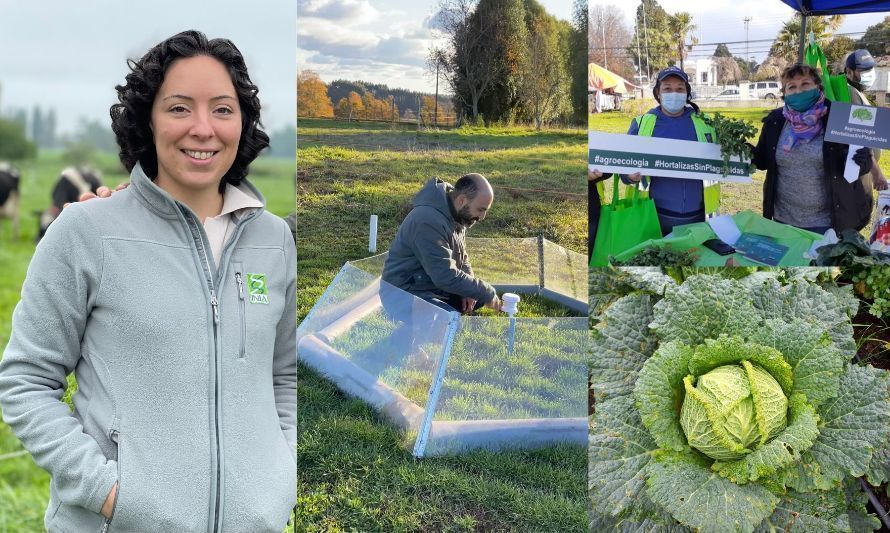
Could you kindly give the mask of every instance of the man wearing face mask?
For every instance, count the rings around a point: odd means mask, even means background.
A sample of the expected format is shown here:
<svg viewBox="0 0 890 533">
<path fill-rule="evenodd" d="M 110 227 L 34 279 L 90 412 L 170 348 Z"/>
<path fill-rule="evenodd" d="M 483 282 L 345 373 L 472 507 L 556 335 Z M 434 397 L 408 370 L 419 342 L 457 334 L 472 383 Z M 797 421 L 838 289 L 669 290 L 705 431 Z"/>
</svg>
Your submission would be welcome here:
<svg viewBox="0 0 890 533">
<path fill-rule="evenodd" d="M 875 80 L 875 62 L 868 50 L 860 49 L 852 52 L 847 56 L 845 64 L 845 73 L 850 90 L 851 104 L 872 106 L 864 92 L 869 90 Z M 871 197 L 873 189 L 884 190 L 888 189 L 888 182 L 877 163 L 880 158 L 880 150 L 873 149 L 874 163 L 871 173 L 867 174 L 862 177 L 863 186 L 867 194 Z"/>
<path fill-rule="evenodd" d="M 468 313 L 484 305 L 500 312 L 501 302 L 492 286 L 474 275 L 465 247 L 465 233 L 474 223 L 484 220 L 493 202 L 493 191 L 488 181 L 481 174 L 471 173 L 459 178 L 454 186 L 435 178 L 428 180 L 414 199 L 412 210 L 404 220 L 391 244 L 382 275 L 382 280 L 445 309 Z"/>
<path fill-rule="evenodd" d="M 653 94 L 660 105 L 633 120 L 627 134 L 712 143 L 717 141 L 714 129 L 702 120 L 698 106 L 691 101 L 691 87 L 686 73 L 677 67 L 673 66 L 660 71 L 657 76 Z M 663 236 L 669 234 L 674 226 L 705 221 L 704 186 L 710 185 L 700 180 L 654 176 L 650 177 L 635 173 L 630 175 L 622 175 L 621 179 L 626 183 L 637 183 L 644 179 L 648 180 L 650 197 L 654 201 Z"/>
</svg>

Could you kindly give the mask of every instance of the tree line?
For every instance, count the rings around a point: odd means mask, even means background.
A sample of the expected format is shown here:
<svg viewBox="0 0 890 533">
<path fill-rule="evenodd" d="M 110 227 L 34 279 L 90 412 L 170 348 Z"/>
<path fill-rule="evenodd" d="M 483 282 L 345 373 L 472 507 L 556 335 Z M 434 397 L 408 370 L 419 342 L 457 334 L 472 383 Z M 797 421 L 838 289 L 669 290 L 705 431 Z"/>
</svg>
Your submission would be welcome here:
<svg viewBox="0 0 890 533">
<path fill-rule="evenodd" d="M 371 84 L 339 80 L 326 84 L 312 71 L 302 71 L 298 77 L 298 116 L 358 118 L 385 120 L 420 120 L 427 124 L 457 123 L 493 124 L 531 123 L 540 128 L 548 124 L 583 124 L 586 119 L 587 85 L 587 3 L 583 0 L 574 0 L 572 21 L 562 21 L 551 15 L 535 0 L 443 0 L 436 16 L 436 29 L 441 32 L 442 44 L 429 49 L 427 65 L 429 74 L 438 76 L 451 96 L 437 100 L 433 96 Z"/>
<path fill-rule="evenodd" d="M 614 5 L 594 5 L 589 13 L 588 61 L 597 63 L 630 80 L 643 80 L 670 65 L 682 66 L 699 42 L 692 34 L 697 28 L 688 12 L 669 13 L 655 0 L 642 0 L 636 10 L 634 27 L 629 27 L 624 23 L 622 11 Z M 782 24 L 771 44 L 766 59 L 760 63 L 745 55 L 744 45 L 733 44 L 734 52 L 725 44 L 718 44 L 711 57 L 717 70 L 717 81 L 722 84 L 737 83 L 743 80 L 757 81 L 777 80 L 784 67 L 797 61 L 802 18 L 796 13 Z M 829 16 L 812 16 L 807 18 L 807 32 L 812 32 L 824 51 L 833 73 L 842 72 L 844 59 L 850 51 L 861 48 L 868 49 L 875 58 L 890 54 L 890 16 L 869 27 L 860 39 L 836 34 L 844 19 L 842 15 Z M 753 48 L 765 46 L 758 42 Z"/>
<path fill-rule="evenodd" d="M 393 122 L 415 122 L 419 119 L 423 124 L 453 125 L 454 121 L 453 107 L 447 98 L 439 98 L 438 103 L 433 95 L 400 89 L 392 89 L 382 84 L 372 84 L 359 81 L 336 80 L 327 85 L 314 71 L 306 69 L 298 73 L 297 88 L 298 101 L 297 105 L 298 117 L 341 118 L 352 120 L 379 120 Z"/>
</svg>

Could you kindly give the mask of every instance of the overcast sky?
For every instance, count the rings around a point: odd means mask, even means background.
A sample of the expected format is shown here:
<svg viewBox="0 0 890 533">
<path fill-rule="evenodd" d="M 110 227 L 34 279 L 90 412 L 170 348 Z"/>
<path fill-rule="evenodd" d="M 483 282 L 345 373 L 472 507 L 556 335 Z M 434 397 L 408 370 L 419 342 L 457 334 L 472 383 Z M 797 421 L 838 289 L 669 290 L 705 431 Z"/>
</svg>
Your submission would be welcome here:
<svg viewBox="0 0 890 533">
<path fill-rule="evenodd" d="M 0 4 L 0 114 L 12 108 L 30 108 L 34 105 L 56 108 L 60 133 L 72 132 L 80 116 L 100 120 L 110 127 L 109 106 L 116 101 L 115 85 L 122 83 L 127 72 L 126 58 L 140 58 L 150 47 L 182 30 L 197 29 L 211 37 L 226 37 L 233 41 L 245 57 L 252 80 L 260 88 L 259 97 L 263 106 L 262 119 L 267 131 L 295 123 L 295 0 L 265 0 L 255 3 L 232 0 L 197 1 L 151 0 L 144 2 L 124 2 L 108 0 L 87 0 L 71 2 L 18 2 L 2 0 Z"/>
<path fill-rule="evenodd" d="M 426 71 L 425 62 L 429 47 L 435 40 L 431 25 L 441 0 L 298 0 L 298 64 L 300 69 L 308 68 L 317 72 L 324 81 L 329 82 L 339 78 L 380 83 L 416 91 L 433 92 L 435 87 L 435 75 Z M 538 0 L 548 12 L 563 20 L 571 20 L 572 0 Z"/>
<path fill-rule="evenodd" d="M 697 27 L 695 34 L 701 43 L 710 43 L 742 41 L 728 46 L 734 55 L 744 56 L 746 35 L 743 19 L 750 16 L 748 38 L 752 41 L 775 38 L 783 23 L 795 13 L 793 9 L 779 0 L 659 0 L 659 4 L 669 13 L 684 11 L 690 12 Z M 864 32 L 867 27 L 881 21 L 888 13 L 847 15 L 839 32 Z M 633 30 L 634 19 L 639 0 L 619 0 L 607 1 L 589 0 L 589 6 L 597 5 L 616 6 L 624 12 L 626 24 Z M 770 42 L 749 42 L 749 54 L 754 56 L 759 63 L 767 56 Z M 710 56 L 713 52 L 716 46 L 696 46 L 691 53 L 692 57 Z M 855 40 L 859 38 L 861 34 L 849 36 Z"/>
</svg>

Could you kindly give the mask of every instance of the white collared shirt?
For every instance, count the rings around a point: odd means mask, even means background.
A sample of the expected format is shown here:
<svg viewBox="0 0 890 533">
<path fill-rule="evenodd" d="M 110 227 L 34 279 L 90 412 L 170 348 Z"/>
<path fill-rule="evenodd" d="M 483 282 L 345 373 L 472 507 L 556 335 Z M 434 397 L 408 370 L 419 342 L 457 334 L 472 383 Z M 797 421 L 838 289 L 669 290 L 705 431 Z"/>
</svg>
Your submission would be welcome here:
<svg viewBox="0 0 890 533">
<path fill-rule="evenodd" d="M 232 214 L 244 215 L 249 210 L 263 207 L 263 203 L 249 193 L 230 184 L 226 184 L 224 195 L 224 203 L 221 211 L 216 217 L 206 217 L 203 224 L 215 262 L 218 267 L 221 257 L 222 251 L 227 241 L 232 237 L 235 227 Z"/>
</svg>

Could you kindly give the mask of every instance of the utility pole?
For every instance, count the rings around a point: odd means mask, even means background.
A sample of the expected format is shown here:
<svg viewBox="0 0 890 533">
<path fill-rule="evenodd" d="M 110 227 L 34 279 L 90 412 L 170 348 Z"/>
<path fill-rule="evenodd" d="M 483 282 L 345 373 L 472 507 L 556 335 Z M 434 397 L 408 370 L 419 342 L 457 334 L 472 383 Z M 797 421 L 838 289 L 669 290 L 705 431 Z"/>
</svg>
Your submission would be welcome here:
<svg viewBox="0 0 890 533">
<path fill-rule="evenodd" d="M 647 83 L 651 83 L 651 79 L 650 58 L 649 54 L 650 46 L 648 35 L 647 25 L 646 18 L 645 0 L 641 0 L 645 41 L 645 45 L 647 56 Z"/>
<path fill-rule="evenodd" d="M 604 68 L 608 69 L 607 54 L 605 34 L 604 19 L 604 8 L 600 5 L 600 21 L 602 33 L 603 41 L 603 52 Z"/>
<path fill-rule="evenodd" d="M 640 48 L 640 34 L 639 19 L 635 17 L 635 32 L 637 44 L 637 67 L 637 81 L 641 86 L 642 70 L 642 60 Z M 642 89 L 641 91 L 641 99 L 642 97 Z"/>
<path fill-rule="evenodd" d="M 745 42 L 746 48 L 745 55 L 746 61 L 748 61 L 749 55 L 749 22 L 752 20 L 751 17 L 746 16 L 743 20 L 744 21 L 746 36 Z M 747 68 L 746 70 L 750 71 L 750 62 L 746 62 Z M 750 78 L 750 72 L 748 77 Z"/>
</svg>

